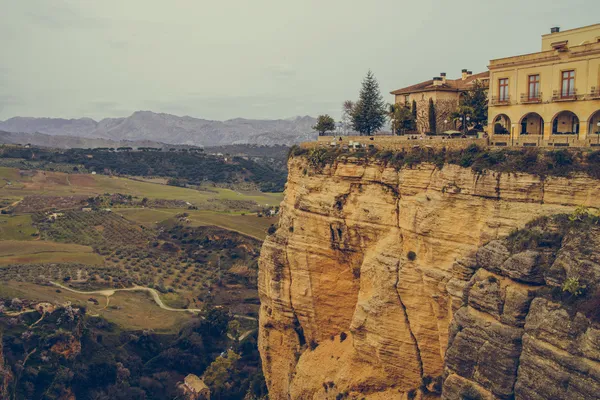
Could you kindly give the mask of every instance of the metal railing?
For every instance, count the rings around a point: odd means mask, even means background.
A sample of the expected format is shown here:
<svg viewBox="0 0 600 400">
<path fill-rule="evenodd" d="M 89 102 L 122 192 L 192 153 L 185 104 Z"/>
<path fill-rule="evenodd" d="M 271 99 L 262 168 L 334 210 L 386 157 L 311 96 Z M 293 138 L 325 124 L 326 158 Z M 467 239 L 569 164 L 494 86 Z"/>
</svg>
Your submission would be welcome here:
<svg viewBox="0 0 600 400">
<path fill-rule="evenodd" d="M 511 103 L 510 95 L 508 96 L 502 96 L 504 97 L 496 96 L 492 96 L 490 102 L 491 105 L 496 106 L 506 105 L 510 105 Z"/>
<path fill-rule="evenodd" d="M 542 101 L 542 93 L 540 92 L 538 93 L 522 93 L 520 98 L 520 102 L 523 103 L 541 103 Z"/>
<path fill-rule="evenodd" d="M 582 97 L 578 95 L 577 90 L 578 89 L 572 89 L 568 91 L 557 90 L 553 90 L 552 101 L 567 101 L 578 100 Z"/>
</svg>

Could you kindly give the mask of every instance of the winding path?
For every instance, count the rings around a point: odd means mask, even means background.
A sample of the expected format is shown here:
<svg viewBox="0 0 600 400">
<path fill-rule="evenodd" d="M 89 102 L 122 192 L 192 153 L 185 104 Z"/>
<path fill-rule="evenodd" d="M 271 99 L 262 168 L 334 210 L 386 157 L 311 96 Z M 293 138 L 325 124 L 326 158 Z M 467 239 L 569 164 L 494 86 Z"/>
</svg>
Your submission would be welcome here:
<svg viewBox="0 0 600 400">
<path fill-rule="evenodd" d="M 189 308 L 187 309 L 177 309 L 165 305 L 159 295 L 158 291 L 152 288 L 138 286 L 134 286 L 130 288 L 112 289 L 105 289 L 93 291 L 82 291 L 76 290 L 55 282 L 49 282 L 52 284 L 65 290 L 84 295 L 90 295 L 94 294 L 99 295 L 104 295 L 107 299 L 107 305 L 109 297 L 114 295 L 117 291 L 145 291 L 151 294 L 152 298 L 159 307 L 165 310 L 175 312 L 184 312 L 199 313 L 203 311 L 202 309 Z M 257 321 L 257 318 L 239 314 L 234 314 L 234 318 Z"/>
<path fill-rule="evenodd" d="M 89 295 L 95 294 L 98 295 L 102 295 L 108 298 L 114 294 L 119 291 L 145 291 L 151 294 L 152 297 L 156 304 L 161 308 L 168 311 L 179 312 L 185 312 L 198 313 L 202 311 L 202 309 L 178 309 L 170 307 L 164 304 L 162 300 L 159 295 L 158 291 L 152 288 L 138 286 L 134 286 L 130 288 L 112 289 L 105 289 L 94 291 L 82 291 L 76 290 L 55 282 L 49 282 L 65 290 L 80 294 Z"/>
</svg>

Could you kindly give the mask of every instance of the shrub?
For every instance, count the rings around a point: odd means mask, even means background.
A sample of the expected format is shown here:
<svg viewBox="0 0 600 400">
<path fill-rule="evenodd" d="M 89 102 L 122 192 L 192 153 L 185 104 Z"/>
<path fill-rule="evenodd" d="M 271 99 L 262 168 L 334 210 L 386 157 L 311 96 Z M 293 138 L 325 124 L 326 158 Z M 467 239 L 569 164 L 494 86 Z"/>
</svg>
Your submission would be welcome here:
<svg viewBox="0 0 600 400">
<path fill-rule="evenodd" d="M 417 256 L 415 252 L 413 251 L 409 251 L 407 254 L 407 258 L 411 261 L 415 261 Z"/>
<path fill-rule="evenodd" d="M 580 283 L 578 278 L 571 277 L 566 279 L 562 286 L 562 291 L 570 293 L 572 296 L 577 297 L 581 296 L 584 292 L 586 288 L 586 286 L 581 284 Z"/>
</svg>

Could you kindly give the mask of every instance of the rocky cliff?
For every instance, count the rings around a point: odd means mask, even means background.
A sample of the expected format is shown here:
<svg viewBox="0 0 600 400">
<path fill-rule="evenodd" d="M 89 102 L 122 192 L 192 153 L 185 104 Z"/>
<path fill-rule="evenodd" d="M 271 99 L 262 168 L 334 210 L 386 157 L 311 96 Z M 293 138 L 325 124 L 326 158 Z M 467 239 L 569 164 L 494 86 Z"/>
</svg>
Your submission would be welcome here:
<svg viewBox="0 0 600 400">
<path fill-rule="evenodd" d="M 272 399 L 335 399 L 352 398 L 387 399 L 440 398 L 443 387 L 447 399 L 471 396 L 469 391 L 482 398 L 509 398 L 514 378 L 520 356 L 543 357 L 548 348 L 537 346 L 502 349 L 513 364 L 500 365 L 507 378 L 495 387 L 485 375 L 486 365 L 474 353 L 499 332 L 508 335 L 500 341 L 540 344 L 529 339 L 547 334 L 526 310 L 530 296 L 525 284 L 510 274 L 477 262 L 478 248 L 505 236 L 539 216 L 572 212 L 577 205 L 600 206 L 600 187 L 597 181 L 587 177 L 558 178 L 509 173 L 479 173 L 453 165 L 440 168 L 430 164 L 421 164 L 399 170 L 375 161 L 368 162 L 350 159 L 321 166 L 312 165 L 306 157 L 293 157 L 289 163 L 289 177 L 278 230 L 265 241 L 260 259 L 259 292 L 261 299 L 259 343 L 265 375 Z M 487 299 L 484 288 L 479 302 L 475 280 L 487 278 L 489 273 L 503 277 L 499 298 Z M 536 299 L 532 306 L 555 316 L 558 325 L 561 313 L 551 304 Z M 489 313 L 485 307 L 487 300 L 505 309 L 515 308 L 506 315 Z M 482 337 L 466 342 L 460 340 L 470 328 Z M 460 369 L 466 345 L 471 369 Z M 541 385 L 535 374 L 545 374 L 542 370 L 531 370 L 528 380 Z M 595 362 L 590 358 L 579 362 L 586 365 Z M 571 339 L 572 333 L 563 327 L 563 333 Z M 476 309 L 475 303 L 483 303 L 483 310 Z M 487 367 L 495 361 L 495 350 Z"/>
</svg>

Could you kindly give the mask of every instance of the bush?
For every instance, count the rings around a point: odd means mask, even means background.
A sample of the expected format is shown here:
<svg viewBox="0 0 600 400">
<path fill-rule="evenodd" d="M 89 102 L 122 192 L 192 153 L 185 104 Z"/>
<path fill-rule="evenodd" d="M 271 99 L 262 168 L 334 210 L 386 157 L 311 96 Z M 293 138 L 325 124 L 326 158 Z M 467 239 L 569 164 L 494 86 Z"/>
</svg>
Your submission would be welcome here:
<svg viewBox="0 0 600 400">
<path fill-rule="evenodd" d="M 409 251 L 407 254 L 407 258 L 411 261 L 415 261 L 417 256 L 415 252 L 413 251 Z"/>
<path fill-rule="evenodd" d="M 562 286 L 562 291 L 570 293 L 573 297 L 578 297 L 584 294 L 586 287 L 585 285 L 580 284 L 579 280 L 580 279 L 571 277 L 566 279 Z"/>
<path fill-rule="evenodd" d="M 344 340 L 347 338 L 347 334 L 344 332 L 343 331 L 340 335 L 340 342 L 346 341 Z"/>
</svg>

